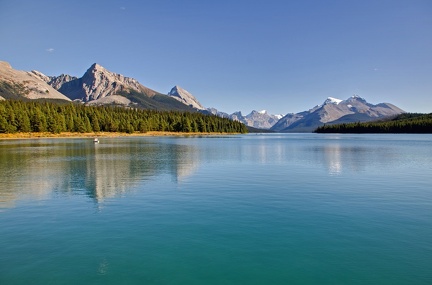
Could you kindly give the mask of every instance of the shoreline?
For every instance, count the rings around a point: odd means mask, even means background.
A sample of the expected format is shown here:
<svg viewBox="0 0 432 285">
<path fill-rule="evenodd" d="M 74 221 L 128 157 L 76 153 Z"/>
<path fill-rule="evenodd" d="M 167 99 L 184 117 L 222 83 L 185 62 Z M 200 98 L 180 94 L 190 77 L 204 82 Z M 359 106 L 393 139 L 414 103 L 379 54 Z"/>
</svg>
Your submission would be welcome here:
<svg viewBox="0 0 432 285">
<path fill-rule="evenodd" d="M 176 132 L 154 131 L 143 133 L 130 133 L 112 132 L 95 132 L 89 133 L 67 132 L 56 134 L 51 133 L 47 132 L 37 133 L 7 133 L 9 134 L 1 133 L 0 136 L 0 140 L 17 139 L 27 139 L 60 138 L 90 138 L 117 137 L 145 137 L 168 136 L 181 136 L 185 137 L 190 136 L 212 136 L 233 135 L 237 135 L 241 133 L 205 133 L 197 132 L 199 133 L 191 132 L 188 133 L 184 132 Z"/>
</svg>

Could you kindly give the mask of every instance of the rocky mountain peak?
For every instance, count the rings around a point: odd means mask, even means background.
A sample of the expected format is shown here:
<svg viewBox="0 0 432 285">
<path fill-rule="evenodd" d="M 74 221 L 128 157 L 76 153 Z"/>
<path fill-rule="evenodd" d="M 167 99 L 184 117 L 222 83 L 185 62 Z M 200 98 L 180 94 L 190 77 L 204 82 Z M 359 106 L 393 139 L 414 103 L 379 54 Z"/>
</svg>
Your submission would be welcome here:
<svg viewBox="0 0 432 285">
<path fill-rule="evenodd" d="M 49 77 L 50 79 L 48 83 L 56 89 L 60 89 L 62 85 L 66 83 L 77 79 L 77 77 L 66 74 L 62 74 L 59 76 L 53 76 Z"/>
<path fill-rule="evenodd" d="M 107 76 L 115 73 L 113 73 L 107 70 L 100 65 L 96 63 L 94 63 L 89 67 L 83 76 L 83 77 L 88 76 L 88 77 L 95 76 L 96 76 L 96 74 L 106 73 Z"/>
<path fill-rule="evenodd" d="M 234 112 L 232 115 L 243 117 L 243 116 L 241 111 L 236 111 L 238 112 Z"/>
<path fill-rule="evenodd" d="M 100 69 L 104 69 L 102 66 L 96 63 L 93 63 L 90 67 L 89 69 L 92 69 L 96 70 Z"/>
<path fill-rule="evenodd" d="M 366 102 L 366 99 L 357 95 L 354 94 L 354 95 L 348 98 L 347 101 L 362 101 Z"/>
<path fill-rule="evenodd" d="M 168 95 L 184 104 L 192 107 L 199 110 L 205 110 L 205 109 L 195 97 L 190 93 L 186 90 L 177 85 L 171 89 L 171 90 L 168 94 Z"/>
<path fill-rule="evenodd" d="M 256 110 L 252 110 L 252 112 L 248 115 L 263 115 L 267 114 L 267 111 L 265 110 L 258 111 Z"/>
<path fill-rule="evenodd" d="M 142 85 L 135 79 L 124 76 L 110 71 L 95 62 L 87 70 L 81 78 L 79 78 L 65 74 L 58 76 L 46 76 L 41 73 L 36 71 L 32 71 L 33 75 L 39 77 L 53 87 L 73 100 L 80 100 L 86 102 L 103 98 L 107 96 L 116 95 L 122 92 L 128 93 L 134 91 L 144 94 L 149 97 L 159 93 Z"/>
<path fill-rule="evenodd" d="M 328 104 L 332 104 L 337 105 L 343 101 L 343 100 L 332 97 L 329 97 L 325 100 L 324 105 Z"/>
<path fill-rule="evenodd" d="M 177 85 L 176 85 L 170 90 L 171 91 L 167 94 L 172 96 L 175 97 L 181 97 L 181 93 L 183 94 L 187 94 L 187 92 L 190 96 L 191 95 L 190 93 L 179 86 Z"/>
<path fill-rule="evenodd" d="M 241 121 L 247 125 L 253 127 L 261 129 L 269 129 L 280 119 L 277 115 L 268 114 L 266 110 L 263 110 L 259 111 L 253 110 L 251 113 L 246 116 L 243 117 Z"/>
<path fill-rule="evenodd" d="M 95 74 L 100 73 L 113 73 L 109 71 L 102 66 L 96 63 L 95 63 L 91 65 L 86 72 L 87 73 Z"/>
<path fill-rule="evenodd" d="M 107 96 L 114 95 L 121 91 L 126 91 L 133 90 L 139 92 L 141 92 L 145 87 L 140 84 L 137 80 L 132 78 L 126 77 L 120 74 L 114 73 L 109 71 L 100 65 L 95 62 L 86 72 L 81 79 L 82 83 L 82 100 L 87 102 L 88 101 L 99 99 Z"/>
<path fill-rule="evenodd" d="M 48 76 L 38 71 L 32 69 L 31 74 L 36 76 L 38 77 L 47 83 L 51 86 L 58 90 L 62 87 L 63 84 L 71 81 L 77 79 L 77 77 L 71 76 L 66 74 L 62 74 L 59 76 Z"/>
</svg>

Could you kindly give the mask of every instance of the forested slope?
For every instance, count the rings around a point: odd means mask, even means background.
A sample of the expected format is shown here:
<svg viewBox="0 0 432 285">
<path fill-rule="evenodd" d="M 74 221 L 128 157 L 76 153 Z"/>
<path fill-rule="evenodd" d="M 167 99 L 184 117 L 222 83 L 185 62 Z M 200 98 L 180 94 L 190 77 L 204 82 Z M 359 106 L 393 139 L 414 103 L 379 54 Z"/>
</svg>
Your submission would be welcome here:
<svg viewBox="0 0 432 285">
<path fill-rule="evenodd" d="M 94 107 L 71 103 L 59 104 L 44 102 L 9 100 L 0 101 L 0 133 L 33 132 L 50 132 L 54 133 L 67 132 L 128 132 L 126 133 L 153 131 L 190 132 L 212 132 L 243 133 L 247 132 L 246 126 L 239 122 L 215 116 L 189 112 L 144 110 L 119 107 Z"/>
<path fill-rule="evenodd" d="M 349 123 L 330 125 L 325 125 L 320 127 L 315 130 L 316 133 L 432 133 L 432 114 L 427 114 L 405 113 L 390 119 L 381 121 Z"/>
</svg>

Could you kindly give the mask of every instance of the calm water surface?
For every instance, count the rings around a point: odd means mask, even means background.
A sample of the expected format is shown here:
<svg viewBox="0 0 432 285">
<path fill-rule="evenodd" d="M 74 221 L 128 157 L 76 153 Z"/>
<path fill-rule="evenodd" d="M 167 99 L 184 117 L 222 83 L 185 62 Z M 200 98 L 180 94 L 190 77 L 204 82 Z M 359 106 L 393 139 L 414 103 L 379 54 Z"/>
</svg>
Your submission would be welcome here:
<svg viewBox="0 0 432 285">
<path fill-rule="evenodd" d="M 314 134 L 250 135 L 224 137 L 162 137 L 104 138 L 96 146 L 90 139 L 49 139 L 0 141 L 0 284 L 349 284 L 432 284 L 432 135 L 320 135 Z"/>
</svg>

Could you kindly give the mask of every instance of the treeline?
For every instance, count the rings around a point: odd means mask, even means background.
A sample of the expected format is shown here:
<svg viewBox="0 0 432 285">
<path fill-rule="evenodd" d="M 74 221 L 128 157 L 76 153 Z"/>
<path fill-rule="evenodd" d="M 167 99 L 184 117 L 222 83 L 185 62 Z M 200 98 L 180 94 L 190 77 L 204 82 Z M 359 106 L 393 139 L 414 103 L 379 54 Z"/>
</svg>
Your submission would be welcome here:
<svg viewBox="0 0 432 285">
<path fill-rule="evenodd" d="M 15 100 L 0 101 L 0 133 L 33 132 L 49 132 L 53 133 L 70 132 L 123 132 L 128 133 L 154 131 L 187 132 L 215 132 L 238 133 L 246 133 L 247 129 L 245 125 L 239 122 L 211 115 L 197 113 L 174 111 L 161 111 L 122 108 L 124 107 L 111 107 L 107 106 L 99 107 L 86 106 L 72 103 L 64 104 L 56 104 L 48 102 L 37 102 L 33 101 L 27 102 Z"/>
<path fill-rule="evenodd" d="M 432 133 L 432 114 L 427 114 L 406 113 L 397 116 L 391 119 L 383 121 L 361 122 L 330 125 L 326 125 L 319 127 L 314 131 L 317 133 Z"/>
</svg>

